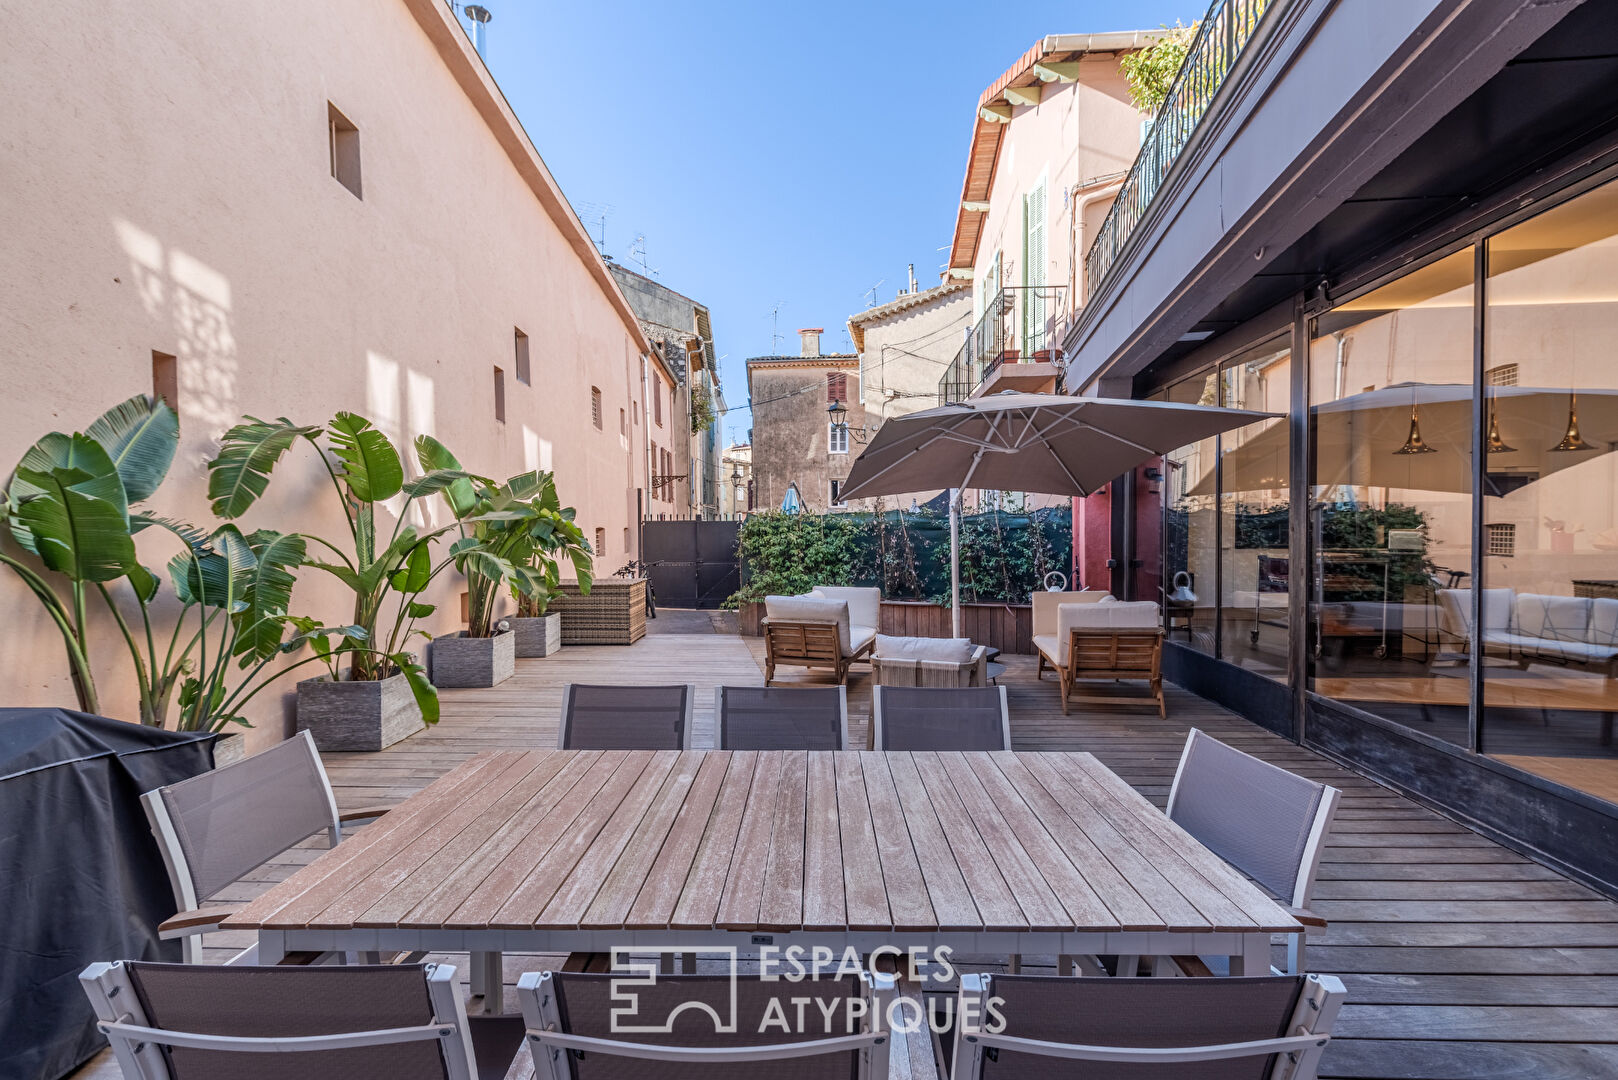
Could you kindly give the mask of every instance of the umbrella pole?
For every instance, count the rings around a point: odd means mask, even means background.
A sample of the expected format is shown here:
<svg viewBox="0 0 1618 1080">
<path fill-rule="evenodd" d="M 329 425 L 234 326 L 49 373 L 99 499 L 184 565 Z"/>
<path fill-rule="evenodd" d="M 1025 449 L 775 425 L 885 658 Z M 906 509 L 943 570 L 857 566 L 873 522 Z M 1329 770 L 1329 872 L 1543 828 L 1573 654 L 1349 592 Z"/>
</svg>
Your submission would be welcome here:
<svg viewBox="0 0 1618 1080">
<path fill-rule="evenodd" d="M 959 602 L 959 534 L 960 512 L 960 489 L 952 489 L 950 496 L 951 593 L 952 637 L 957 638 L 961 636 L 961 619 Z"/>
</svg>

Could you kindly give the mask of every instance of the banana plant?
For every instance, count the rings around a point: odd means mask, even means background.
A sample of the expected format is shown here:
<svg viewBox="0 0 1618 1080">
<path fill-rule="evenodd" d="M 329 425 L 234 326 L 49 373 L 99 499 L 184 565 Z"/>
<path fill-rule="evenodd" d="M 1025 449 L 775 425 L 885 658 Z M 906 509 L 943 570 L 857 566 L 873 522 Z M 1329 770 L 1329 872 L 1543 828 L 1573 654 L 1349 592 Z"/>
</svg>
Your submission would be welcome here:
<svg viewBox="0 0 1618 1080">
<path fill-rule="evenodd" d="M 62 639 L 79 708 L 87 713 L 100 711 L 88 640 L 88 597 L 127 576 L 145 586 L 147 575 L 136 559 L 130 506 L 148 498 L 164 480 L 178 446 L 178 419 L 160 399 L 139 395 L 113 407 L 81 433 L 50 432 L 32 446 L 17 465 L 0 501 L 0 521 L 20 548 L 38 558 L 39 566 L 0 550 L 0 563 L 10 568 L 37 597 Z M 47 575 L 58 575 L 67 584 L 65 597 Z"/>
<path fill-rule="evenodd" d="M 359 415 L 340 411 L 326 426 L 300 426 L 283 417 L 269 422 L 250 416 L 224 434 L 218 456 L 210 464 L 209 494 L 215 514 L 228 520 L 242 516 L 265 492 L 272 472 L 287 450 L 302 441 L 314 446 L 338 497 L 349 531 L 348 549 L 311 534 L 306 541 L 330 553 L 327 559 L 305 559 L 305 564 L 339 579 L 353 593 L 353 616 L 347 627 L 326 627 L 304 617 L 291 620 L 298 642 L 306 641 L 335 678 L 372 682 L 403 673 L 428 723 L 438 720 L 437 694 L 407 646 L 415 636 L 431 637 L 415 625 L 437 609 L 419 597 L 453 560 L 433 561 L 432 543 L 459 524 L 423 532 L 407 522 L 414 501 L 441 492 L 452 504 L 488 482 L 461 469 L 428 467 L 421 477 L 407 482 L 401 457 L 387 436 Z M 387 535 L 378 535 L 377 507 L 403 496 Z"/>
<path fill-rule="evenodd" d="M 527 592 L 513 588 L 519 616 L 540 617 L 544 615 L 552 598 L 560 591 L 560 561 L 565 558 L 571 561 L 580 592 L 587 596 L 593 582 L 592 550 L 581 529 L 575 522 L 576 510 L 572 507 L 562 507 L 552 473 L 542 473 L 543 487 L 537 499 L 536 515 L 528 530 L 533 549 L 529 564 L 535 579 Z"/>
</svg>

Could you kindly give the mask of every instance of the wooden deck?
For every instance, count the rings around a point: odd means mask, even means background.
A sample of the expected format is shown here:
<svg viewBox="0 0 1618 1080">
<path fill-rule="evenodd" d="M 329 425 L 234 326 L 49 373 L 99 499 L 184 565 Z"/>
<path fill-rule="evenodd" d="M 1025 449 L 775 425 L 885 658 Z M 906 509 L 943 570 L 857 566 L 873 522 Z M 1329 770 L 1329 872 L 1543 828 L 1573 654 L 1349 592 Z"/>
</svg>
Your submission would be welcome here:
<svg viewBox="0 0 1618 1080">
<path fill-rule="evenodd" d="M 1321 1076 L 1442 1080 L 1502 1078 L 1618 1078 L 1618 905 L 1444 818 L 1173 686 L 1165 722 L 1150 705 L 1060 714 L 1054 680 L 1035 683 L 1033 658 L 1009 656 L 1007 675 L 1014 748 L 1091 752 L 1153 802 L 1163 805 L 1187 729 L 1193 725 L 1262 758 L 1344 789 L 1344 800 L 1322 869 L 1314 909 L 1332 921 L 1329 931 L 1310 939 L 1309 968 L 1341 976 L 1350 992 Z M 382 753 L 325 756 L 340 804 L 345 807 L 400 800 L 480 750 L 553 746 L 561 685 L 568 682 L 698 683 L 697 745 L 712 745 L 712 688 L 719 684 L 761 684 L 761 642 L 727 633 L 721 616 L 670 611 L 651 624 L 649 636 L 632 647 L 569 647 L 549 659 L 519 662 L 518 676 L 491 690 L 445 692 L 442 723 Z M 231 899 L 248 899 L 319 852 L 313 845 L 239 883 Z M 851 737 L 860 746 L 869 712 L 869 669 L 860 664 L 850 682 Z M 507 982 L 545 962 L 529 956 L 507 956 Z M 220 959 L 246 942 L 221 933 L 210 938 L 210 955 Z M 108 1060 L 86 1069 L 83 1075 L 115 1076 Z M 814 681 L 806 672 L 786 670 L 785 680 Z M 916 1059 L 916 1077 L 931 1073 Z"/>
</svg>

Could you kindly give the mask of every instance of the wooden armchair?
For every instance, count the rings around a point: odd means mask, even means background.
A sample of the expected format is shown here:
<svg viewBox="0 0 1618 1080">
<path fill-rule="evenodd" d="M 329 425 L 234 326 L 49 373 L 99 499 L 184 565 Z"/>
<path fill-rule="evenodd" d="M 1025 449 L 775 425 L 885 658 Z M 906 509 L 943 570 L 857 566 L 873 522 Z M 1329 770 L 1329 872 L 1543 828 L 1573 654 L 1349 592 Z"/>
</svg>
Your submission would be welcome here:
<svg viewBox="0 0 1618 1080">
<path fill-rule="evenodd" d="M 1067 714 L 1072 701 L 1109 704 L 1155 702 L 1161 716 L 1167 717 L 1161 681 L 1161 664 L 1163 633 L 1158 605 L 1149 601 L 1124 603 L 1064 604 L 1059 607 L 1055 656 L 1049 652 L 1049 642 L 1039 642 L 1041 672 L 1047 663 L 1058 673 L 1063 714 Z M 1074 694 L 1080 680 L 1141 680 L 1147 683 L 1148 698 L 1098 693 Z"/>
<path fill-rule="evenodd" d="M 848 601 L 809 596 L 770 596 L 765 598 L 766 616 L 761 622 L 766 652 L 766 685 L 772 684 L 777 666 L 799 666 L 812 669 L 830 669 L 839 684 L 845 682 L 851 664 L 869 656 L 876 638 L 875 626 L 851 628 Z"/>
</svg>

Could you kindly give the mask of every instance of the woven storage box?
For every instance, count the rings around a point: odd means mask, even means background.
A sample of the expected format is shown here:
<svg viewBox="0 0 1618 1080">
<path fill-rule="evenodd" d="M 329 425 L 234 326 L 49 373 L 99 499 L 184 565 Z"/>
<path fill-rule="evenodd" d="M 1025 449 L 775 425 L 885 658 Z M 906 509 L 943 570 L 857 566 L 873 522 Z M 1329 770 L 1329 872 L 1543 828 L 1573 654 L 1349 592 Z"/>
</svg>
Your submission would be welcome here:
<svg viewBox="0 0 1618 1080">
<path fill-rule="evenodd" d="M 588 596 L 580 596 L 577 584 L 564 582 L 560 587 L 562 592 L 551 600 L 549 610 L 561 614 L 563 644 L 631 644 L 643 637 L 646 631 L 645 598 L 646 580 L 609 578 L 595 580 Z"/>
</svg>

